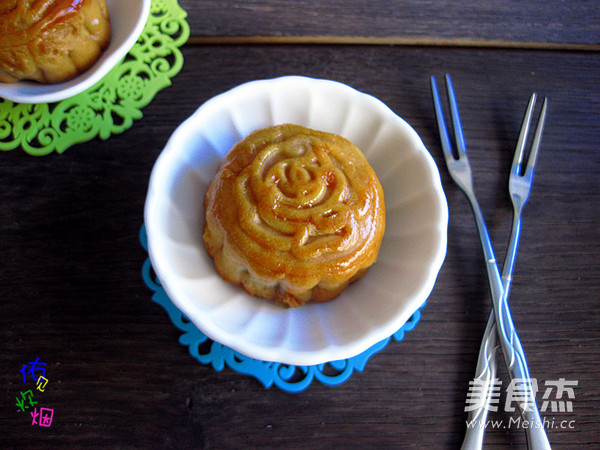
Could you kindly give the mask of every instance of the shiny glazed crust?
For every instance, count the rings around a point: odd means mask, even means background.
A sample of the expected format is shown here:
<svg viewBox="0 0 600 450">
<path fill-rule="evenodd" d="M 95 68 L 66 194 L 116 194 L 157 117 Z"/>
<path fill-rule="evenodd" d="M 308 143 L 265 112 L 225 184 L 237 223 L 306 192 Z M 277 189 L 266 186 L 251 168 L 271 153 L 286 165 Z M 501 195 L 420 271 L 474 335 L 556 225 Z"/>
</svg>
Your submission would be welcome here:
<svg viewBox="0 0 600 450">
<path fill-rule="evenodd" d="M 373 170 L 358 147 L 339 136 L 295 125 L 285 124 L 258 130 L 234 146 L 224 160 L 209 186 L 205 199 L 206 218 L 203 236 L 208 253 L 213 257 L 217 271 L 225 280 L 242 286 L 249 294 L 273 300 L 283 305 L 295 307 L 310 301 L 323 302 L 333 299 L 351 282 L 363 275 L 376 260 L 385 226 L 385 208 L 382 188 Z"/>
<path fill-rule="evenodd" d="M 9 83 L 21 80 L 31 80 L 47 84 L 63 82 L 73 78 L 87 69 L 97 60 L 101 53 L 108 45 L 110 38 L 110 28 L 109 13 L 105 0 L 7 0 L 0 3 L 0 81 Z"/>
</svg>

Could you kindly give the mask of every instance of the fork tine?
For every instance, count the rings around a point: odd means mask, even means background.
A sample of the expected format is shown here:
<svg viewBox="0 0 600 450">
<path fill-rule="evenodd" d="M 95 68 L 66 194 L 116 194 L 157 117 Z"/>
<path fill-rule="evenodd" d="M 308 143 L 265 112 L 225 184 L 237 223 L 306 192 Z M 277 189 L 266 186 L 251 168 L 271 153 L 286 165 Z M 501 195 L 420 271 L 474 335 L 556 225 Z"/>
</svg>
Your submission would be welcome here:
<svg viewBox="0 0 600 450">
<path fill-rule="evenodd" d="M 531 95 L 523 120 L 516 147 L 511 168 L 511 174 L 517 176 L 521 174 L 521 168 L 525 151 L 525 146 L 531 123 L 533 111 L 536 101 L 537 95 L 534 91 Z"/>
<path fill-rule="evenodd" d="M 435 112 L 437 121 L 441 144 L 446 160 L 453 159 L 453 154 L 452 147 L 448 133 L 447 128 L 444 117 L 437 86 L 436 80 L 433 75 L 431 78 L 431 86 L 434 105 Z"/>
<path fill-rule="evenodd" d="M 545 97 L 544 100 L 536 128 L 526 168 L 525 177 L 532 178 L 534 169 L 536 163 L 542 135 L 545 123 L 547 107 L 548 100 Z"/>
<path fill-rule="evenodd" d="M 458 107 L 454 92 L 453 85 L 451 80 L 450 75 L 446 74 L 445 78 L 446 80 L 446 85 L 448 94 L 453 126 L 458 155 L 459 157 L 463 154 L 466 154 L 466 146 L 459 114 Z"/>
</svg>

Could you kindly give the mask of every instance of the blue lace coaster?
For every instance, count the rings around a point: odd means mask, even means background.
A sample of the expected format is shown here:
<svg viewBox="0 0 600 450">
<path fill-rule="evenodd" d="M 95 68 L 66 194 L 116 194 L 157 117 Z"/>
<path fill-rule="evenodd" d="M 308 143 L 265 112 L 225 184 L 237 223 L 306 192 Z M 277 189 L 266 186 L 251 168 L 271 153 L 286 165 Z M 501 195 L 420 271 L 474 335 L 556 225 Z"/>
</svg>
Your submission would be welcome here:
<svg viewBox="0 0 600 450">
<path fill-rule="evenodd" d="M 142 266 L 142 276 L 147 286 L 154 292 L 152 299 L 166 310 L 175 326 L 183 332 L 178 341 L 182 344 L 189 347 L 190 354 L 204 365 L 212 365 L 215 370 L 222 371 L 226 364 L 230 368 L 239 373 L 253 376 L 267 388 L 274 385 L 287 392 L 298 393 L 309 387 L 313 380 L 317 380 L 323 384 L 332 386 L 341 384 L 349 379 L 355 371 L 363 371 L 368 360 L 387 345 L 392 338 L 396 341 L 402 341 L 406 332 L 413 330 L 421 318 L 421 311 L 426 304 L 426 301 L 396 333 L 374 345 L 362 353 L 352 358 L 308 366 L 296 366 L 279 363 L 256 360 L 241 354 L 207 337 L 172 303 L 154 272 L 149 257 Z M 143 247 L 147 252 L 147 238 L 144 225 L 140 232 L 140 240 Z"/>
</svg>

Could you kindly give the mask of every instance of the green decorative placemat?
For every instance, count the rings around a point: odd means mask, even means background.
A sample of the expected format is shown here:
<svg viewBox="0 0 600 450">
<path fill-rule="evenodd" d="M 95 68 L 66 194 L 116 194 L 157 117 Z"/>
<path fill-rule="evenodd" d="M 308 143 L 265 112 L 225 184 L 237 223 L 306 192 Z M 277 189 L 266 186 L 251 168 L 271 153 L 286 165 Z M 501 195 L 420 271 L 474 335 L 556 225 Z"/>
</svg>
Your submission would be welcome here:
<svg viewBox="0 0 600 450">
<path fill-rule="evenodd" d="M 171 85 L 171 79 L 183 68 L 183 57 L 179 48 L 189 39 L 189 27 L 185 19 L 188 14 L 178 5 L 177 0 L 152 0 L 150 14 L 141 36 L 125 58 L 99 82 L 89 89 L 75 96 L 56 103 L 46 104 L 22 104 L 0 99 L 0 150 L 12 150 L 20 147 L 29 155 L 40 156 L 55 152 L 62 153 L 74 144 L 86 142 L 96 137 L 106 140 L 112 135 L 121 133 L 131 127 L 134 121 L 142 117 L 141 109 L 150 103 L 159 91 Z"/>
</svg>

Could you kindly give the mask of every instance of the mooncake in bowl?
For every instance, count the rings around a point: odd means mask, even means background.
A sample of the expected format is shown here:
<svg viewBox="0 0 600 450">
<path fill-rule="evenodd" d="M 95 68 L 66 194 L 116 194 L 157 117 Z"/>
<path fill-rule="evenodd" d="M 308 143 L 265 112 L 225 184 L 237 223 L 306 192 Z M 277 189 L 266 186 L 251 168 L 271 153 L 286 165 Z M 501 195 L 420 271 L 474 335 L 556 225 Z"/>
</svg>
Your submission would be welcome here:
<svg viewBox="0 0 600 450">
<path fill-rule="evenodd" d="M 378 99 L 339 82 L 295 76 L 252 81 L 233 88 L 206 101 L 176 129 L 156 161 L 150 178 L 144 213 L 150 260 L 161 286 L 177 308 L 207 337 L 242 354 L 255 359 L 293 365 L 312 365 L 349 358 L 367 350 L 397 332 L 424 303 L 432 290 L 446 252 L 448 211 L 437 167 L 415 130 Z M 278 132 L 266 131 L 269 141 L 285 129 L 302 137 L 305 133 L 285 124 L 292 124 L 341 136 L 359 148 L 375 173 L 385 195 L 385 230 L 376 261 L 360 279 L 349 284 L 332 301 L 310 301 L 299 307 L 282 307 L 274 301 L 260 298 L 225 280 L 217 271 L 203 239 L 203 228 L 212 207 L 205 197 L 221 167 L 234 168 L 234 164 L 225 162 L 236 145 L 258 130 L 281 126 Z M 270 162 L 255 174 L 271 174 L 255 181 L 258 188 L 245 191 L 252 198 L 254 189 L 265 190 L 264 197 L 280 198 L 284 209 L 290 210 L 295 197 L 309 199 L 312 191 L 333 193 L 340 182 L 311 183 L 311 179 L 319 170 L 306 170 L 296 163 L 286 164 L 283 157 L 265 151 Z M 263 231 L 264 221 L 279 225 L 280 217 L 246 215 L 247 227 L 258 237 Z M 258 260 L 242 261 L 244 253 L 237 248 L 226 258 L 242 271 L 254 267 Z M 313 144 L 296 151 L 317 162 L 319 136 L 301 138 Z M 318 239 L 288 230 L 273 235 L 295 236 L 285 244 L 291 248 L 295 242 L 307 244 Z M 254 275 L 262 287 L 273 282 L 257 271 Z M 320 278 L 326 279 L 326 270 L 318 258 L 315 262 Z M 247 200 L 226 195 L 220 201 L 230 204 Z M 324 158 L 322 165 L 342 168 L 342 164 Z M 259 149 L 262 132 L 252 137 Z M 265 185 L 280 183 L 276 190 L 269 191 Z M 252 202 L 247 210 L 264 208 Z M 218 249 L 221 238 L 210 237 Z M 305 186 L 306 190 L 295 190 L 295 184 Z M 319 222 L 319 214 L 308 221 Z M 315 213 L 320 203 L 315 201 Z"/>
<path fill-rule="evenodd" d="M 291 124 L 283 124 L 257 130 L 235 145 L 224 159 L 207 192 L 205 200 L 206 219 L 203 236 L 207 250 L 214 259 L 217 271 L 225 280 L 241 286 L 251 295 L 267 298 L 287 307 L 298 307 L 310 301 L 323 302 L 335 298 L 351 282 L 361 277 L 376 260 L 385 228 L 385 212 L 383 191 L 375 173 L 359 148 L 341 136 Z"/>
<path fill-rule="evenodd" d="M 0 82 L 11 83 L 23 80 L 30 80 L 46 84 L 60 83 L 71 79 L 89 68 L 109 44 L 111 32 L 109 11 L 105 0 L 48 0 L 44 1 L 24 0 L 8 0 L 0 3 Z"/>
<path fill-rule="evenodd" d="M 21 0 L 0 0 L 0 98 L 14 102 L 28 104 L 53 103 L 72 97 L 94 86 L 119 64 L 136 43 L 141 35 L 150 14 L 151 0 L 45 0 L 41 1 Z M 111 37 L 105 44 L 109 31 Z M 110 30 L 106 27 L 110 20 Z"/>
</svg>

